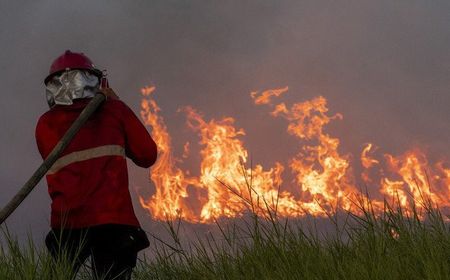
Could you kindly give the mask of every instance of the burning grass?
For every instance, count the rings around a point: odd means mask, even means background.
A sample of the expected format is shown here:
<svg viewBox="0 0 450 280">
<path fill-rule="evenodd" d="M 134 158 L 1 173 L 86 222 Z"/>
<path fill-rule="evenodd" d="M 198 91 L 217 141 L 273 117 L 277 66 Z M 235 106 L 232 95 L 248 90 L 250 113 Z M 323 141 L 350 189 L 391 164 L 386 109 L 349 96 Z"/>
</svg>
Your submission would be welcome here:
<svg viewBox="0 0 450 280">
<path fill-rule="evenodd" d="M 283 119 L 286 123 L 286 132 L 298 141 L 298 147 L 292 149 L 292 154 L 269 167 L 253 163 L 244 142 L 245 130 L 237 126 L 236 120 L 231 116 L 208 119 L 197 110 L 188 106 L 181 109 L 186 115 L 186 126 L 200 138 L 197 144 L 185 143 L 182 157 L 176 157 L 170 134 L 155 98 L 156 87 L 142 88 L 141 116 L 144 124 L 148 126 L 159 150 L 158 159 L 149 174 L 155 189 L 154 194 L 139 194 L 140 203 L 155 220 L 173 219 L 177 217 L 192 223 L 211 223 L 220 218 L 236 218 L 242 216 L 245 208 L 237 194 L 252 202 L 258 197 L 274 205 L 276 200 L 278 215 L 294 219 L 301 219 L 310 214 L 316 217 L 324 217 L 335 208 L 345 211 L 355 212 L 359 210 L 353 202 L 361 196 L 366 196 L 357 186 L 366 185 L 371 192 L 373 209 L 379 216 L 383 211 L 384 199 L 392 203 L 397 200 L 405 210 L 412 209 L 414 202 L 425 197 L 447 214 L 450 209 L 450 168 L 444 159 L 430 160 L 425 151 L 416 147 L 397 155 L 382 152 L 376 145 L 367 142 L 359 156 L 340 151 L 340 144 L 345 140 L 327 133 L 327 126 L 344 117 L 341 113 L 330 114 L 326 97 L 321 96 L 291 104 L 277 100 L 288 93 L 288 87 L 250 93 L 254 105 L 268 107 L 271 117 Z M 182 168 L 184 159 L 189 158 L 189 149 L 194 149 L 193 154 L 200 156 L 199 167 Z M 246 189 L 250 177 L 252 192 Z M 413 206 L 421 209 L 421 203 Z M 223 183 L 233 187 L 224 188 Z M 271 154 L 271 146 L 266 151 Z"/>
<path fill-rule="evenodd" d="M 385 202 L 382 214 L 375 214 L 370 201 L 359 200 L 356 205 L 361 211 L 362 215 L 356 215 L 350 212 L 328 215 L 328 221 L 332 228 L 326 232 L 317 229 L 317 218 L 311 217 L 301 220 L 280 219 L 270 207 L 265 208 L 264 215 L 250 207 L 251 215 L 233 221 L 225 226 L 216 220 L 216 225 L 220 232 L 219 236 L 209 235 L 192 243 L 183 246 L 179 234 L 179 224 L 167 221 L 167 229 L 173 239 L 171 243 L 157 241 L 153 247 L 155 259 L 148 262 L 142 262 L 137 270 L 137 279 L 450 279 L 450 226 L 445 222 L 439 210 L 432 207 L 429 201 L 422 203 L 421 208 L 413 207 L 406 212 L 398 202 L 394 207 Z M 417 209 L 425 209 L 425 213 L 419 213 Z M 305 226 L 305 220 L 309 221 L 309 226 Z"/>
<path fill-rule="evenodd" d="M 199 235 L 197 239 L 184 243 L 180 234 L 181 221 L 169 221 L 165 224 L 172 241 L 163 241 L 159 236 L 153 236 L 151 248 L 141 259 L 135 271 L 133 279 L 450 279 L 450 225 L 445 223 L 440 211 L 425 203 L 419 208 L 414 207 L 406 212 L 399 203 L 394 207 L 386 203 L 382 214 L 375 214 L 369 201 L 357 201 L 363 215 L 355 215 L 349 212 L 330 214 L 328 220 L 333 229 L 326 232 L 317 229 L 317 218 L 311 217 L 300 220 L 289 220 L 279 217 L 271 208 L 267 207 L 264 215 L 252 211 L 251 205 L 244 202 L 250 210 L 249 214 L 237 219 L 228 220 L 227 226 L 224 221 L 216 221 L 215 226 L 220 234 Z M 6 243 L 2 245 L 0 252 L 0 279 L 71 279 L 69 262 L 62 260 L 54 263 L 43 248 L 38 248 L 31 242 L 21 247 L 8 232 L 4 231 Z M 76 279 L 89 279 L 86 268 L 79 273 Z M 426 213 L 418 213 L 417 209 L 426 209 Z"/>
</svg>

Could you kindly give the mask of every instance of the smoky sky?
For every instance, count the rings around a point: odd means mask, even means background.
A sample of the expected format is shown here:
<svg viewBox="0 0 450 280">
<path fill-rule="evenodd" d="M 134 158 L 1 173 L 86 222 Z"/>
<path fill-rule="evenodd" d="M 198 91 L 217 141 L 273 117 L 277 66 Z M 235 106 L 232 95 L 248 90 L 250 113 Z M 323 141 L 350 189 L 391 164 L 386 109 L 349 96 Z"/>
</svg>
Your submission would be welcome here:
<svg viewBox="0 0 450 280">
<path fill-rule="evenodd" d="M 39 116 L 47 110 L 43 82 L 52 61 L 67 49 L 86 53 L 99 68 L 108 70 L 111 85 L 122 99 L 139 115 L 140 87 L 150 84 L 157 85 L 156 98 L 174 141 L 174 149 L 181 152 L 184 141 L 197 142 L 198 138 L 185 125 L 185 116 L 176 110 L 188 104 L 202 112 L 207 120 L 231 116 L 236 119 L 236 125 L 248 133 L 243 139 L 253 161 L 270 167 L 275 161 L 283 161 L 297 151 L 296 140 L 287 134 L 285 121 L 271 118 L 267 108 L 254 106 L 249 96 L 250 91 L 289 86 L 290 90 L 283 100 L 290 104 L 322 95 L 328 99 L 330 113 L 343 113 L 343 120 L 334 122 L 326 128 L 329 133 L 342 139 L 340 151 L 357 155 L 364 143 L 373 142 L 383 152 L 399 154 L 414 146 L 423 147 L 433 159 L 449 159 L 450 117 L 450 1 L 405 1 L 256 1 L 0 1 L 0 82 L 2 98 L 0 113 L 1 184 L 0 205 L 4 205 L 24 183 L 41 162 L 34 139 L 34 129 Z M 49 228 L 49 200 L 44 179 L 8 221 L 9 229 L 21 237 L 30 230 L 38 240 Z M 130 186 L 154 188 L 148 178 L 148 171 L 130 165 Z M 135 200 L 135 209 L 141 222 L 146 224 L 149 218 Z"/>
</svg>

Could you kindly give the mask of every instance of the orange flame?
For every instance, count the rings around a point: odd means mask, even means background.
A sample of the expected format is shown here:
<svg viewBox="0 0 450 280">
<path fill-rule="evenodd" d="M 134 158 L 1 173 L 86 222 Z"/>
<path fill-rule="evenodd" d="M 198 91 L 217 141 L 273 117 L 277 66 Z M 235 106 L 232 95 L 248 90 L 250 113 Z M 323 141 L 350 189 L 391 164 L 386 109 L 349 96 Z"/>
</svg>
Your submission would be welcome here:
<svg viewBox="0 0 450 280">
<path fill-rule="evenodd" d="M 403 155 L 398 157 L 394 157 L 391 155 L 385 155 L 389 166 L 399 175 L 401 176 L 402 180 L 395 182 L 397 186 L 397 193 L 395 195 L 399 197 L 402 206 L 406 206 L 406 201 L 408 201 L 411 206 L 418 203 L 430 202 L 436 205 L 445 206 L 449 206 L 449 195 L 444 190 L 432 192 L 431 187 L 440 185 L 440 181 L 439 177 L 434 176 L 434 179 L 432 176 L 436 171 L 431 168 L 424 153 L 419 150 L 415 151 L 408 151 Z M 392 192 L 388 194 L 392 197 Z M 421 209 L 421 204 L 417 206 Z"/>
<path fill-rule="evenodd" d="M 373 158 L 370 154 L 372 151 L 373 144 L 372 143 L 368 143 L 364 148 L 361 154 L 361 162 L 364 169 L 361 175 L 363 182 L 367 184 L 372 182 L 370 177 L 369 170 L 370 168 L 379 164 L 379 161 Z"/>
<path fill-rule="evenodd" d="M 340 155 L 338 151 L 339 143 L 339 139 L 331 137 L 323 131 L 325 125 L 334 119 L 342 119 L 342 115 L 338 114 L 331 116 L 327 115 L 328 110 L 325 97 L 320 96 L 309 101 L 294 104 L 289 110 L 284 103 L 277 104 L 271 114 L 276 117 L 280 116 L 289 121 L 287 132 L 298 138 L 318 142 L 314 145 L 306 145 L 301 148 L 298 154 L 292 158 L 289 165 L 296 177 L 296 181 L 302 192 L 302 198 L 296 203 L 303 209 L 313 215 L 324 215 L 329 211 L 336 207 L 345 209 L 349 209 L 352 204 L 348 197 L 357 192 L 351 182 L 352 180 L 348 173 L 349 165 L 348 157 Z M 254 93 L 255 104 L 259 104 Z"/>
<path fill-rule="evenodd" d="M 208 191 L 207 202 L 203 205 L 200 216 L 202 221 L 208 221 L 214 218 L 222 216 L 227 217 L 234 217 L 242 213 L 248 205 L 242 204 L 243 199 L 249 202 L 256 202 L 254 205 L 259 206 L 258 202 L 267 201 L 273 201 L 277 196 L 276 190 L 277 186 L 281 185 L 281 175 L 283 168 L 278 162 L 275 167 L 265 172 L 260 164 L 253 169 L 245 167 L 248 159 L 248 154 L 243 145 L 242 141 L 236 137 L 246 135 L 242 129 L 238 130 L 234 127 L 234 118 L 225 118 L 219 121 L 213 120 L 206 122 L 199 113 L 189 107 L 186 109 L 189 126 L 200 133 L 200 143 L 203 147 L 201 151 L 202 160 L 201 165 L 201 174 L 199 178 L 200 187 Z"/>
<path fill-rule="evenodd" d="M 156 103 L 151 97 L 155 90 L 155 87 L 146 87 L 141 90 L 142 95 L 147 98 L 143 98 L 141 104 L 141 117 L 144 121 L 144 124 L 152 127 L 152 137 L 157 145 L 158 149 L 158 160 L 151 170 L 151 179 L 156 187 L 156 192 L 149 201 L 140 196 L 140 202 L 143 208 L 148 209 L 153 216 L 162 219 L 172 219 L 178 217 L 194 222 L 198 221 L 191 212 L 184 199 L 188 196 L 187 189 L 187 185 L 196 183 L 196 178 L 187 178 L 184 171 L 174 166 L 176 161 L 172 154 L 171 139 L 163 120 L 159 115 L 160 109 Z"/>
<path fill-rule="evenodd" d="M 361 160 L 363 167 L 367 169 L 380 163 L 379 162 L 379 161 L 373 158 L 368 154 L 371 152 L 373 145 L 374 144 L 368 143 L 361 153 Z"/>
<path fill-rule="evenodd" d="M 251 96 L 254 100 L 255 104 L 259 105 L 264 104 L 268 104 L 271 102 L 271 98 L 274 97 L 278 97 L 288 91 L 288 87 L 284 87 L 284 88 L 277 89 L 273 89 L 267 90 L 262 93 L 258 96 L 257 97 L 258 93 L 257 91 L 253 92 L 250 94 Z"/>
<path fill-rule="evenodd" d="M 156 220 L 178 217 L 191 222 L 207 223 L 221 217 L 233 218 L 241 215 L 247 210 L 251 210 L 260 215 L 265 215 L 267 209 L 275 210 L 278 216 L 293 217 L 302 217 L 307 213 L 317 216 L 325 216 L 330 212 L 341 209 L 355 212 L 354 203 L 362 194 L 357 188 L 350 155 L 339 153 L 340 140 L 326 133 L 325 128 L 331 121 L 343 119 L 341 114 L 330 115 L 328 111 L 327 100 L 321 96 L 289 106 L 284 103 L 274 103 L 273 100 L 288 92 L 288 87 L 268 90 L 259 93 L 255 91 L 250 94 L 255 104 L 269 106 L 273 117 L 281 117 L 287 121 L 287 132 L 298 139 L 302 144 L 295 155 L 284 163 L 276 162 L 272 168 L 266 169 L 261 165 L 249 166 L 248 154 L 242 139 L 245 135 L 245 130 L 235 127 L 235 119 L 231 117 L 207 120 L 197 111 L 191 107 L 184 108 L 187 118 L 187 125 L 198 134 L 199 139 L 201 162 L 198 176 L 188 177 L 190 173 L 177 167 L 178 159 L 174 157 L 169 134 L 160 113 L 160 109 L 153 98 L 155 87 L 147 87 L 142 90 L 141 115 L 146 125 L 152 128 L 152 135 L 159 148 L 159 159 L 151 171 L 151 178 L 156 188 L 155 194 L 149 198 L 140 197 L 140 202 Z M 441 207 L 450 207 L 450 171 L 441 161 L 431 168 L 424 153 L 419 150 L 407 151 L 404 155 L 396 157 L 386 154 L 383 161 L 373 157 L 373 144 L 369 143 L 362 150 L 360 159 L 363 170 L 360 177 L 366 183 L 372 183 L 379 180 L 378 195 L 403 207 L 410 207 L 416 202 L 426 199 Z M 295 179 L 292 186 L 281 188 L 285 166 L 289 168 Z M 382 210 L 383 200 L 372 199 L 373 204 L 378 211 Z M 184 147 L 183 158 L 188 158 L 191 147 L 188 141 Z M 370 178 L 378 171 L 377 180 Z M 416 208 L 426 207 L 417 203 Z M 384 171 L 383 166 L 389 167 Z"/>
</svg>

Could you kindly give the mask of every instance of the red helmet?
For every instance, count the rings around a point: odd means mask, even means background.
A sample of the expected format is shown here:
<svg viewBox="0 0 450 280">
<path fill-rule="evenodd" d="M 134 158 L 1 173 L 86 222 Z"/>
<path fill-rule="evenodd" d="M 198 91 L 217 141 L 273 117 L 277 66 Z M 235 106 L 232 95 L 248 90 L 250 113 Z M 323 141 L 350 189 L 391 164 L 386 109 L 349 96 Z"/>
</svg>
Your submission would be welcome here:
<svg viewBox="0 0 450 280">
<path fill-rule="evenodd" d="M 100 79 L 102 76 L 102 71 L 96 69 L 94 65 L 90 59 L 82 53 L 71 52 L 70 50 L 66 50 L 66 52 L 54 60 L 50 68 L 49 75 L 45 78 L 44 83 L 46 84 L 53 76 L 58 74 L 64 71 L 76 69 L 86 70 L 96 75 Z"/>
</svg>

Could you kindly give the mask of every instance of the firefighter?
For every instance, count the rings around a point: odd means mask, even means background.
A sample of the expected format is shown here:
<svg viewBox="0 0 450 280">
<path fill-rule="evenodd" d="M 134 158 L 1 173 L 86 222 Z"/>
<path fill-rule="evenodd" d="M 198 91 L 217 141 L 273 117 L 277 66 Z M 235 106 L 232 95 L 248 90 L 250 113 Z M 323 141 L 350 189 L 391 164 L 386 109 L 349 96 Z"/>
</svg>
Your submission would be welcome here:
<svg viewBox="0 0 450 280">
<path fill-rule="evenodd" d="M 82 53 L 72 52 L 68 50 L 54 61 L 50 68 L 50 73 L 45 80 L 47 101 L 51 109 L 40 117 L 36 129 L 36 140 L 40 154 L 45 159 L 66 131 L 95 94 L 99 91 L 106 95 L 107 99 L 80 130 L 46 175 L 48 190 L 51 200 L 51 230 L 47 236 L 45 243 L 52 256 L 57 259 L 64 255 L 74 262 L 74 274 L 90 255 L 94 277 L 105 277 L 101 279 L 131 279 L 131 271 L 136 264 L 137 252 L 149 246 L 149 242 L 135 215 L 128 187 L 128 178 L 126 156 L 139 166 L 147 169 L 156 161 L 157 151 L 156 145 L 144 126 L 129 107 L 119 99 L 112 89 L 100 87 L 102 72 L 95 68 L 91 60 Z"/>
</svg>

